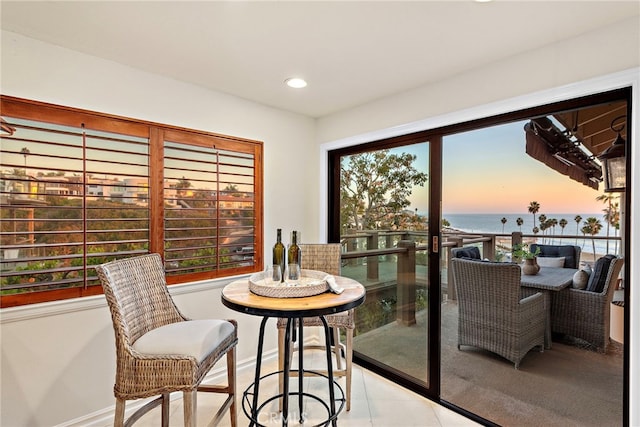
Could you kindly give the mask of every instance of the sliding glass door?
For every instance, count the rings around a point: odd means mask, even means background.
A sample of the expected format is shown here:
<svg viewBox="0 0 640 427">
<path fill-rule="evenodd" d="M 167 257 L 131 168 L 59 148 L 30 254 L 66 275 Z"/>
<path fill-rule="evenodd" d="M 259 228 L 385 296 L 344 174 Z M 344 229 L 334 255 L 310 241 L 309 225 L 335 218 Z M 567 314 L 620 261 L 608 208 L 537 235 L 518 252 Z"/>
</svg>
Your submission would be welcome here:
<svg viewBox="0 0 640 427">
<path fill-rule="evenodd" d="M 628 88 L 335 150 L 329 153 L 329 184 L 328 241 L 342 243 L 342 274 L 360 281 L 367 289 L 367 302 L 356 310 L 354 362 L 483 423 L 532 425 L 560 423 L 582 425 L 628 425 L 628 348 L 623 342 L 608 340 L 604 354 L 582 337 L 553 334 L 553 295 L 548 295 L 545 316 L 551 338 L 543 352 L 529 351 L 518 368 L 491 351 L 473 346 L 458 346 L 458 297 L 449 267 L 452 247 L 474 246 L 485 260 L 511 263 L 514 244 L 527 243 L 580 247 L 579 266 L 592 265 L 606 253 L 629 259 L 630 214 L 629 189 L 618 193 L 603 193 L 602 172 L 598 158 L 618 137 L 626 141 L 627 183 L 630 176 L 631 134 L 628 130 L 630 92 Z M 622 306 L 629 297 L 629 284 L 621 281 L 621 286 L 608 296 Z M 622 312 L 613 332 L 619 341 L 629 327 L 628 312 Z M 630 278 L 627 262 L 620 279 Z M 607 327 L 608 315 L 598 321 Z"/>
<path fill-rule="evenodd" d="M 437 220 L 432 227 L 430 219 L 438 217 L 438 212 L 432 212 L 430 189 L 434 184 L 430 168 L 433 146 L 428 140 L 418 139 L 411 141 L 390 141 L 382 146 L 359 148 L 332 154 L 334 185 L 335 212 L 331 240 L 343 244 L 342 275 L 356 279 L 367 288 L 365 304 L 356 310 L 356 327 L 353 344 L 356 361 L 387 373 L 399 380 L 425 391 L 432 383 L 429 366 L 431 348 L 429 342 L 430 300 L 440 298 L 437 278 L 432 288 L 429 271 L 438 271 L 438 264 L 430 265 L 430 255 L 434 236 L 437 245 L 439 229 Z"/>
</svg>

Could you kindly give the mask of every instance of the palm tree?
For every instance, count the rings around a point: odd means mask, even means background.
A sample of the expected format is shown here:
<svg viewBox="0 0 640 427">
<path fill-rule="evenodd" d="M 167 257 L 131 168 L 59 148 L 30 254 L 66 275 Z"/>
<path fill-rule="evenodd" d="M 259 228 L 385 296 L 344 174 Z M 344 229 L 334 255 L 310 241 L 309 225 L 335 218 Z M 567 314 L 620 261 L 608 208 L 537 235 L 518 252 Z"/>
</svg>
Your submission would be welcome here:
<svg viewBox="0 0 640 427">
<path fill-rule="evenodd" d="M 568 221 L 566 219 L 562 218 L 561 220 L 560 218 L 559 224 L 561 228 L 561 235 L 563 235 L 564 231 L 564 229 L 568 223 Z"/>
<path fill-rule="evenodd" d="M 610 194 L 606 194 L 606 193 L 596 197 L 596 200 L 602 201 L 602 203 L 606 203 L 607 207 L 601 211 L 605 212 L 604 213 L 604 219 L 607 223 L 607 253 L 609 253 L 609 227 L 614 225 L 616 213 L 619 217 L 620 216 L 618 209 L 619 204 L 614 201 L 619 197 Z M 616 254 L 618 242 L 616 239 Z"/>
<path fill-rule="evenodd" d="M 20 151 L 20 153 L 24 156 L 24 160 L 25 174 L 26 175 L 27 160 L 27 156 L 30 154 L 30 150 L 26 147 L 23 147 Z"/>
<path fill-rule="evenodd" d="M 611 225 L 614 230 L 614 237 L 618 237 L 618 231 L 620 227 L 619 221 L 620 221 L 619 203 L 617 202 L 612 203 L 610 208 L 605 210 L 605 214 L 604 218 L 607 222 L 607 226 Z M 614 251 L 617 255 L 618 251 L 618 241 L 616 238 L 615 243 L 615 249 Z M 608 252 L 608 246 L 607 249 Z"/>
<path fill-rule="evenodd" d="M 545 238 L 544 238 L 546 230 L 549 228 L 549 224 L 547 220 L 543 221 L 540 218 L 539 223 L 539 228 L 543 236 L 542 242 L 545 243 Z M 542 217 L 542 216 L 543 215 L 539 216 Z"/>
<path fill-rule="evenodd" d="M 548 227 L 548 224 L 546 224 L 547 218 L 545 214 L 540 214 L 538 218 L 539 223 L 539 227 L 542 232 L 543 236 L 543 243 L 544 241 L 544 237 L 545 231 Z"/>
<path fill-rule="evenodd" d="M 520 217 L 519 216 L 516 220 L 516 224 L 517 224 L 521 233 L 522 230 L 521 228 L 523 224 L 523 219 Z"/>
<path fill-rule="evenodd" d="M 594 262 L 596 261 L 596 257 L 595 240 L 594 236 L 598 234 L 601 231 L 602 227 L 600 220 L 594 217 L 588 217 L 585 221 L 581 231 L 585 234 L 590 234 L 592 237 L 593 254 L 594 258 Z"/>
<path fill-rule="evenodd" d="M 555 226 L 559 225 L 558 224 L 558 220 L 554 218 L 552 218 L 549 220 L 549 224 L 552 229 L 552 235 L 555 235 Z M 551 242 L 553 245 L 553 240 Z"/>
<path fill-rule="evenodd" d="M 596 200 L 607 204 L 607 208 L 603 209 L 604 214 L 604 218 L 606 222 L 606 233 L 607 237 L 606 246 L 606 253 L 609 253 L 609 238 L 608 240 L 609 235 L 611 222 L 610 217 L 612 202 L 615 198 L 614 194 L 609 194 L 605 193 L 597 197 Z"/>
<path fill-rule="evenodd" d="M 504 228 L 507 221 L 507 219 L 508 218 L 504 217 L 501 219 L 502 227 L 502 231 L 504 234 Z"/>
<path fill-rule="evenodd" d="M 540 207 L 539 203 L 536 201 L 531 201 L 528 208 L 528 212 L 533 214 L 533 225 L 535 228 L 536 224 L 536 213 L 539 211 Z"/>
<path fill-rule="evenodd" d="M 577 225 L 576 226 L 576 235 L 578 235 L 579 231 L 579 225 L 581 220 L 582 222 L 582 218 L 580 215 L 576 215 L 574 219 Z M 576 237 L 576 246 L 578 242 L 578 237 Z"/>
</svg>

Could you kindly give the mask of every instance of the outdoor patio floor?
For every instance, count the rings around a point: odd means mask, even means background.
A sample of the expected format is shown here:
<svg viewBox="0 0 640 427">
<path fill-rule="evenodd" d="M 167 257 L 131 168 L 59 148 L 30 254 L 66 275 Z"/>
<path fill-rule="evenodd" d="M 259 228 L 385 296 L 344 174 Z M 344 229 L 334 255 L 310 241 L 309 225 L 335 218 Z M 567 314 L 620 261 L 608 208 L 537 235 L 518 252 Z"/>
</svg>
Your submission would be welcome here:
<svg viewBox="0 0 640 427">
<path fill-rule="evenodd" d="M 595 352 L 583 343 L 566 339 L 561 342 L 554 342 L 552 348 L 541 352 L 533 350 L 523 359 L 518 370 L 508 361 L 490 352 L 470 347 L 457 348 L 457 302 L 448 300 L 442 304 L 441 398 L 446 401 L 503 426 L 622 426 L 623 356 L 622 345 L 612 342 L 606 354 Z M 399 367 L 420 380 L 427 380 L 426 336 L 427 332 L 426 309 L 418 313 L 416 325 L 407 327 L 392 323 L 354 338 L 354 350 L 392 366 Z"/>
</svg>

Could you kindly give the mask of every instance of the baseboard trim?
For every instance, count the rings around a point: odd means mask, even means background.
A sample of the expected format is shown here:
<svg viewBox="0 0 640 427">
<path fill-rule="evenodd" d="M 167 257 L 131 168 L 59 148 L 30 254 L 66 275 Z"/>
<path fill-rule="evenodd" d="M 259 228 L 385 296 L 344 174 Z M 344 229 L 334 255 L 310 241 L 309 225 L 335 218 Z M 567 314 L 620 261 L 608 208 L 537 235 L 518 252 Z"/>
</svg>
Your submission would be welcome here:
<svg viewBox="0 0 640 427">
<path fill-rule="evenodd" d="M 113 418 L 115 411 L 115 397 L 114 400 L 114 405 L 105 408 L 75 419 L 57 425 L 54 427 L 105 427 L 113 425 Z M 205 383 L 223 383 L 226 379 L 226 365 L 220 368 L 210 371 L 203 381 Z M 247 370 L 254 371 L 256 363 L 255 357 L 251 357 L 238 362 L 236 367 L 237 373 Z M 125 416 L 128 416 L 154 398 L 149 398 L 127 402 Z M 267 362 L 277 359 L 277 349 L 275 349 L 264 353 L 263 362 Z M 182 395 L 179 391 L 170 395 L 171 402 L 182 399 Z M 242 390 L 237 388 L 237 402 L 240 406 L 242 399 Z"/>
</svg>

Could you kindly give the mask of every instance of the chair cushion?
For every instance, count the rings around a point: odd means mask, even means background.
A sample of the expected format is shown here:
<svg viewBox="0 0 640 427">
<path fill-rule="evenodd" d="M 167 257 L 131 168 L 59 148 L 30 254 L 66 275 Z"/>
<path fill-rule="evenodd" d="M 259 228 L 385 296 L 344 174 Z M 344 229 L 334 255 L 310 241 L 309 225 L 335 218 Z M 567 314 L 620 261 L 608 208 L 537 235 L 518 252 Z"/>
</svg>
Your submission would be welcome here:
<svg viewBox="0 0 640 427">
<path fill-rule="evenodd" d="M 565 263 L 565 257 L 538 256 L 537 259 L 537 264 L 541 267 L 550 267 L 563 268 Z"/>
<path fill-rule="evenodd" d="M 537 257 L 565 257 L 565 262 L 563 267 L 568 268 L 578 268 L 576 257 L 576 247 L 569 245 L 542 245 L 532 244 L 530 248 L 531 251 L 535 251 L 538 246 L 540 249 L 540 253 Z"/>
<path fill-rule="evenodd" d="M 594 266 L 587 285 L 586 290 L 598 293 L 602 292 L 605 286 L 610 264 L 612 260 L 617 257 L 613 255 L 606 255 L 597 260 Z"/>
<path fill-rule="evenodd" d="M 133 344 L 133 348 L 142 354 L 167 355 L 186 355 L 194 357 L 199 363 L 234 332 L 234 327 L 229 321 L 214 319 L 192 320 L 169 324 L 150 331 L 143 335 Z"/>
<path fill-rule="evenodd" d="M 455 256 L 455 257 L 460 258 L 465 258 L 479 260 L 481 259 L 481 255 L 478 247 L 472 246 L 467 247 L 457 248 L 456 247 Z"/>
</svg>

